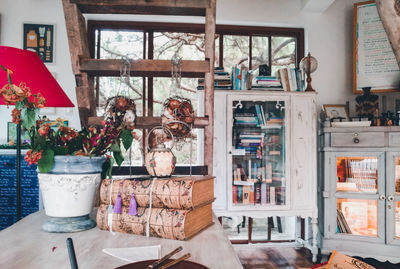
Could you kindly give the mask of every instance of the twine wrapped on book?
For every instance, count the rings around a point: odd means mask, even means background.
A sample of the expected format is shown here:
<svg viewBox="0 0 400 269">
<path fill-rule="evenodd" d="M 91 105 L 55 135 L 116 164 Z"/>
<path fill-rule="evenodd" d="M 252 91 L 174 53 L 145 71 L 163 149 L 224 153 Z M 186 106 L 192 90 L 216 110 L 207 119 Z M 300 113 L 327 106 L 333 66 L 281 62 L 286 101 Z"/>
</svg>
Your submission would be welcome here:
<svg viewBox="0 0 400 269">
<path fill-rule="evenodd" d="M 146 226 L 146 237 L 149 237 L 150 235 L 150 219 L 152 208 L 152 194 L 155 181 L 154 177 L 152 180 L 152 183 L 150 189 L 150 198 L 149 213 L 147 217 Z"/>
<path fill-rule="evenodd" d="M 129 211 L 129 215 L 133 215 L 131 216 L 137 215 L 137 204 L 135 196 L 135 191 L 137 182 L 135 178 L 135 182 L 133 188 L 130 202 Z"/>
</svg>

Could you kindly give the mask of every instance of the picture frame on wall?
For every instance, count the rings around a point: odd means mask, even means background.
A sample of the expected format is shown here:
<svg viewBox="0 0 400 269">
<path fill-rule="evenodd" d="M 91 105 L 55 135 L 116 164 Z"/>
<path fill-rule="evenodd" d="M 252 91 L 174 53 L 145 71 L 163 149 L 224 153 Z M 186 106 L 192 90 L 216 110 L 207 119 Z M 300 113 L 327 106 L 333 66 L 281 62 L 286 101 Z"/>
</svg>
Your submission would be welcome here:
<svg viewBox="0 0 400 269">
<path fill-rule="evenodd" d="M 349 121 L 349 115 L 347 107 L 345 104 L 324 104 L 323 107 L 325 115 L 325 117 L 329 118 L 330 120 L 335 119 L 339 119 L 345 121 Z"/>
<path fill-rule="evenodd" d="M 55 24 L 43 24 L 23 23 L 23 48 L 37 53 L 43 62 L 48 64 L 55 63 L 54 55 L 54 51 Z"/>
<path fill-rule="evenodd" d="M 7 122 L 7 143 L 11 145 L 16 145 L 17 141 L 17 126 L 15 123 L 11 122 Z M 30 139 L 28 133 L 27 133 L 25 128 L 21 128 L 21 142 L 23 145 L 30 142 L 29 141 Z"/>
<path fill-rule="evenodd" d="M 393 92 L 399 90 L 400 70 L 393 51 L 378 12 L 375 1 L 366 1 L 354 3 L 353 18 L 353 93 L 358 94 L 363 94 L 362 87 L 371 87 L 371 92 Z"/>
</svg>

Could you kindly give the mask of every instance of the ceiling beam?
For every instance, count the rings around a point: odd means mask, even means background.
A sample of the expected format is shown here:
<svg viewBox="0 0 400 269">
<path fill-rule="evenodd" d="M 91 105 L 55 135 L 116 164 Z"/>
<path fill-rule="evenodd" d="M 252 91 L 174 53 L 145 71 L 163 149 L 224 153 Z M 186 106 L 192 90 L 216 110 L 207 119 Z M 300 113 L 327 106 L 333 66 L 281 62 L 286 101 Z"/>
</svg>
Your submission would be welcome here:
<svg viewBox="0 0 400 269">
<path fill-rule="evenodd" d="M 336 0 L 302 0 L 302 7 L 304 11 L 315 12 L 322 13 Z"/>
</svg>

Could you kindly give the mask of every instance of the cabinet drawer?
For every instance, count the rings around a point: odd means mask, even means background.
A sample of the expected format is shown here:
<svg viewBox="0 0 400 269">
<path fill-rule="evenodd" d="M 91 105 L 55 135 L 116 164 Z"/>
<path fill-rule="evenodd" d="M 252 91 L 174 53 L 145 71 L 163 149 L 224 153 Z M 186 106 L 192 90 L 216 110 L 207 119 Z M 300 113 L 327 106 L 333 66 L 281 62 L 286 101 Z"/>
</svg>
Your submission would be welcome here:
<svg viewBox="0 0 400 269">
<path fill-rule="evenodd" d="M 398 147 L 400 146 L 400 134 L 399 132 L 395 132 L 393 133 L 389 133 L 389 146 L 393 146 Z"/>
<path fill-rule="evenodd" d="M 384 147 L 384 132 L 365 132 L 363 133 L 331 133 L 331 146 L 334 147 Z"/>
</svg>

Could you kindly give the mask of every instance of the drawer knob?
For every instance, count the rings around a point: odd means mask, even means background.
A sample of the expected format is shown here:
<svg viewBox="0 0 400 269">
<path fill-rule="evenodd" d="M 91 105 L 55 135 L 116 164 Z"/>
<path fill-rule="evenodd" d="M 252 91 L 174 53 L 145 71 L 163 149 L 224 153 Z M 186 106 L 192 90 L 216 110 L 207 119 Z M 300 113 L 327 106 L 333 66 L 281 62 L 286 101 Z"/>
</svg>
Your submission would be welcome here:
<svg viewBox="0 0 400 269">
<path fill-rule="evenodd" d="M 359 137 L 358 139 L 357 137 L 353 139 L 353 141 L 356 145 L 357 144 L 360 142 Z"/>
<path fill-rule="evenodd" d="M 387 197 L 387 200 L 390 201 L 394 201 L 394 196 L 391 195 Z"/>
</svg>

